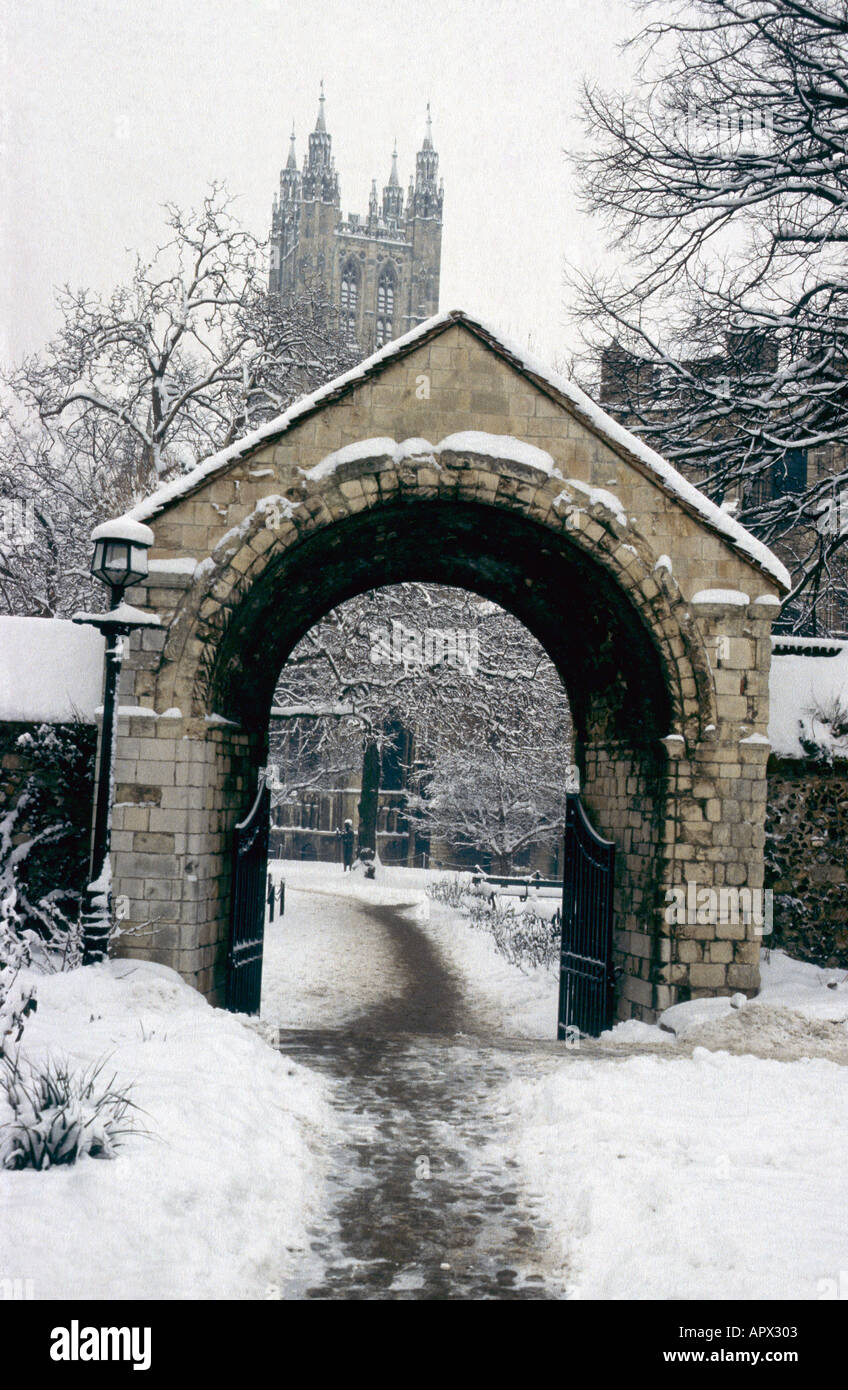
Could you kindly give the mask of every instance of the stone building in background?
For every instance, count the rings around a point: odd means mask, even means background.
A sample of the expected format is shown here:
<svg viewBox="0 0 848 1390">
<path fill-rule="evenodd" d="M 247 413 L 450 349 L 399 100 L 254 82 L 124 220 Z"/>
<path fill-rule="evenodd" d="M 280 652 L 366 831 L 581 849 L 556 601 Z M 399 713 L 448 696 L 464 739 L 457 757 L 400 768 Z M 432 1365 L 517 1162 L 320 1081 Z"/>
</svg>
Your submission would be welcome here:
<svg viewBox="0 0 848 1390">
<path fill-rule="evenodd" d="M 325 117 L 325 100 L 322 83 L 318 117 L 301 170 L 297 166 L 294 131 L 272 211 L 270 289 L 284 304 L 318 284 L 325 290 L 347 332 L 365 356 L 429 318 L 438 311 L 444 185 L 438 180 L 438 155 L 433 146 L 429 104 L 423 145 L 416 156 L 415 174 L 405 194 L 399 179 L 396 147 L 381 201 L 373 179 L 367 214 L 342 215 L 339 182 Z"/>
<path fill-rule="evenodd" d="M 746 526 L 751 508 L 784 501 L 789 507 L 813 485 L 822 485 L 822 499 L 808 523 L 800 521 L 781 537 L 768 543 L 794 576 L 800 573 L 801 559 L 820 536 L 835 528 L 837 536 L 848 530 L 848 493 L 836 483 L 846 466 L 846 447 L 830 440 L 816 446 L 790 448 L 756 476 L 735 484 L 721 500 L 722 505 L 735 505 L 735 513 Z M 633 433 L 645 435 L 645 425 L 667 419 L 674 409 L 691 410 L 693 398 L 687 398 L 675 372 L 616 343 L 607 344 L 599 353 L 599 375 L 595 397 L 601 406 Z M 778 341 L 757 329 L 727 337 L 723 350 L 680 362 L 686 377 L 718 388 L 744 368 L 772 376 L 778 369 Z M 848 637 L 848 545 L 832 554 L 822 578 L 827 580 L 815 589 L 815 621 L 803 628 L 809 636 L 828 634 L 840 638 Z M 698 487 L 705 491 L 709 469 L 694 467 L 684 459 L 676 458 L 673 464 Z M 787 606 L 775 630 L 794 631 L 795 613 Z M 647 433 L 647 442 L 662 450 Z M 834 479 L 828 497 L 827 480 Z"/>
</svg>

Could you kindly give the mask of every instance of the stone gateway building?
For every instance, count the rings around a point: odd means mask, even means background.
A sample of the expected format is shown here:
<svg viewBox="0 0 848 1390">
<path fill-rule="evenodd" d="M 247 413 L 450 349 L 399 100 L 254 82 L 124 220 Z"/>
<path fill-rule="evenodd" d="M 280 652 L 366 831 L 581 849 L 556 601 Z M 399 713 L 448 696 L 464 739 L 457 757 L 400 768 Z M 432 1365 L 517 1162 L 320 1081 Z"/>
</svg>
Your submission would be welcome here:
<svg viewBox="0 0 848 1390">
<path fill-rule="evenodd" d="M 126 903 L 122 952 L 170 965 L 216 1003 L 224 999 L 232 889 L 233 830 L 252 804 L 267 755 L 269 718 L 278 671 L 301 636 L 335 605 L 361 591 L 406 580 L 429 581 L 471 589 L 514 612 L 545 646 L 566 687 L 573 715 L 583 800 L 598 832 L 616 843 L 615 914 L 618 1016 L 651 1020 L 674 1001 L 759 988 L 760 927 L 712 907 L 721 889 L 754 893 L 763 888 L 770 633 L 790 578 L 775 556 L 567 381 L 528 360 L 467 314 L 455 311 L 434 317 L 253 434 L 152 495 L 129 514 L 154 531 L 149 578 L 127 596 L 159 616 L 162 628 L 134 637 L 125 666 L 117 755 L 113 847 L 113 889 Z"/>
<path fill-rule="evenodd" d="M 301 171 L 297 167 L 294 132 L 272 211 L 270 291 L 285 304 L 314 285 L 323 287 L 346 333 L 367 355 L 431 317 L 438 309 L 444 187 L 438 179 L 438 154 L 434 151 L 429 105 L 423 144 L 416 157 L 415 179 L 410 178 L 406 196 L 400 183 L 396 147 L 392 157 L 389 177 L 379 202 L 375 179 L 372 184 L 367 215 L 341 216 L 339 181 L 326 124 L 322 83 L 318 118 Z"/>
</svg>

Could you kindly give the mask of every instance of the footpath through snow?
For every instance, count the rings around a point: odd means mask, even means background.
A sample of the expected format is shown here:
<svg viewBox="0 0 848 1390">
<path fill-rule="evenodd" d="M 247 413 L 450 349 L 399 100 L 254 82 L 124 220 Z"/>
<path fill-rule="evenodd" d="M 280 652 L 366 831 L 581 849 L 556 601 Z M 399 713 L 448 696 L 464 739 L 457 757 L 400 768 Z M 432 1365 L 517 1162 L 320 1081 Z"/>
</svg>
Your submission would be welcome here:
<svg viewBox="0 0 848 1390">
<path fill-rule="evenodd" d="M 823 971 L 772 952 L 765 966 L 761 998 L 734 1009 L 728 999 L 669 1010 L 665 1027 L 624 1023 L 601 1039 L 566 1051 L 551 1042 L 557 980 L 550 971 L 523 974 L 498 957 L 490 938 L 424 897 L 425 875 L 386 871 L 374 886 L 323 866 L 286 865 L 288 914 L 270 933 L 275 1016 L 283 1023 L 287 1012 L 283 959 L 297 959 L 302 941 L 330 964 L 313 1002 L 319 1009 L 343 999 L 353 1031 L 397 989 L 399 980 L 380 959 L 372 976 L 357 963 L 356 909 L 371 895 L 403 905 L 408 928 L 428 939 L 463 992 L 453 1054 L 467 1070 L 467 1086 L 481 1102 L 475 1128 L 446 1113 L 444 1139 L 455 1156 L 449 1178 L 485 1188 L 493 1173 L 511 1176 L 516 1201 L 523 1210 L 527 1268 L 536 1270 L 542 1297 L 629 1299 L 816 1299 L 835 1286 L 848 1263 L 848 1174 L 844 1162 L 848 1120 L 848 1069 L 830 1058 L 848 1059 L 848 995 L 843 972 Z M 369 1296 L 434 1297 L 424 1273 L 414 1261 Z M 403 1043 L 402 1069 L 413 1061 L 425 1075 L 436 1050 L 443 1073 L 450 1074 L 450 1046 L 420 1038 Z M 348 1277 L 339 1233 L 319 1237 L 324 1259 L 341 1259 L 336 1281 L 317 1282 L 322 1296 L 343 1296 Z M 375 1140 L 367 1105 L 352 1136 L 360 1167 L 371 1172 Z M 359 976 L 367 983 L 363 1010 L 356 1013 Z M 330 883 L 347 901 L 323 895 Z M 328 1070 L 342 1077 L 337 1052 Z M 341 975 L 331 969 L 333 959 L 347 963 Z M 507 1232 L 501 1211 L 494 1224 Z M 297 1046 L 310 1046 L 304 1029 Z"/>
</svg>

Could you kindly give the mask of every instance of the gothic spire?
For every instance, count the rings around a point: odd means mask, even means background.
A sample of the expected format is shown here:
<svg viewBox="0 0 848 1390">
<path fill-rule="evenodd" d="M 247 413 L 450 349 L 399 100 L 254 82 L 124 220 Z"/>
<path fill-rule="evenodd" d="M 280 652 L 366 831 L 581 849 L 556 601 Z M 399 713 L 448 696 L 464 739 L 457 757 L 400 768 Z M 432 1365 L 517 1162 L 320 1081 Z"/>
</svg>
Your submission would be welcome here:
<svg viewBox="0 0 848 1390">
<path fill-rule="evenodd" d="M 303 194 L 306 199 L 338 204 L 339 198 L 339 187 L 331 151 L 331 137 L 327 131 L 324 109 L 325 95 L 322 81 L 320 87 L 319 110 L 315 128 L 308 136 L 308 152 L 303 175 Z"/>
<path fill-rule="evenodd" d="M 297 164 L 295 150 L 295 129 L 293 123 L 290 139 L 290 147 L 287 161 L 286 168 L 290 170 L 297 170 Z"/>
<path fill-rule="evenodd" d="M 388 187 L 396 188 L 400 187 L 397 165 L 397 142 L 395 138 L 392 160 L 391 170 L 388 183 Z"/>
<path fill-rule="evenodd" d="M 395 141 L 390 174 L 388 182 L 383 191 L 383 218 L 399 220 L 403 213 L 403 193 L 398 175 L 397 162 L 397 142 Z"/>
<path fill-rule="evenodd" d="M 325 100 L 323 78 L 320 83 L 319 110 L 315 128 L 315 132 L 326 133 L 326 127 L 324 109 Z"/>
<path fill-rule="evenodd" d="M 415 216 L 441 218 L 442 198 L 437 183 L 439 158 L 433 146 L 432 133 L 432 122 L 429 101 L 428 103 L 425 135 L 422 147 L 416 157 L 416 172 L 414 206 Z"/>
<path fill-rule="evenodd" d="M 432 123 L 430 105 L 428 100 L 426 109 L 427 111 L 425 135 L 422 150 L 433 150 L 432 135 Z"/>
</svg>

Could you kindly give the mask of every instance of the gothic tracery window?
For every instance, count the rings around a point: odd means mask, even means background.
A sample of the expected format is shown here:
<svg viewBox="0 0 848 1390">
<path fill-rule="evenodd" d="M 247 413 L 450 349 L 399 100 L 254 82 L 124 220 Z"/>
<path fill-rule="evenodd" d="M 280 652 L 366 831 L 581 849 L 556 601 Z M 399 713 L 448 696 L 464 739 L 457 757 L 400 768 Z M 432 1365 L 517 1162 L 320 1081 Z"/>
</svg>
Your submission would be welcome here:
<svg viewBox="0 0 848 1390">
<path fill-rule="evenodd" d="M 356 318 L 359 295 L 359 281 L 358 270 L 354 262 L 350 261 L 343 267 L 340 292 L 340 316 L 342 330 L 348 338 L 356 338 Z"/>
<path fill-rule="evenodd" d="M 393 324 L 395 291 L 394 276 L 390 269 L 386 268 L 381 272 L 378 283 L 375 346 L 379 348 L 391 339 L 393 335 Z"/>
</svg>

